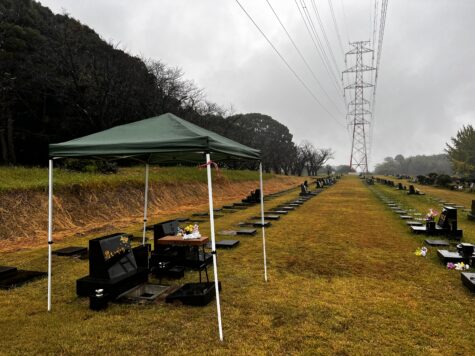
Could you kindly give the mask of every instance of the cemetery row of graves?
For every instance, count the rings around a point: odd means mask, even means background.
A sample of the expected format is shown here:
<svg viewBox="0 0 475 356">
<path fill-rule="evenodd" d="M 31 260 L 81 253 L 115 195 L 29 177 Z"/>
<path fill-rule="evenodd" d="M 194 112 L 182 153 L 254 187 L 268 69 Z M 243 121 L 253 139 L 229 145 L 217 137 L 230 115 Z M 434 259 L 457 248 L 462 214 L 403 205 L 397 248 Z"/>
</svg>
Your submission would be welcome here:
<svg viewBox="0 0 475 356">
<path fill-rule="evenodd" d="M 154 217 L 146 232 L 146 248 L 142 244 L 141 225 L 135 225 L 123 233 L 71 237 L 54 246 L 54 251 L 64 251 L 53 258 L 53 310 L 49 313 L 45 310 L 46 280 L 42 278 L 12 289 L 0 291 L 1 329 L 11 335 L 2 348 L 7 353 L 17 353 L 20 344 L 23 352 L 51 353 L 118 352 L 153 352 L 182 354 L 211 352 L 244 354 L 255 353 L 363 353 L 377 345 L 381 353 L 466 352 L 473 346 L 469 332 L 460 332 L 459 323 L 469 329 L 474 326 L 470 292 L 460 284 L 459 272 L 440 266 L 432 246 L 425 258 L 413 254 L 423 241 L 420 235 L 411 233 L 399 217 L 355 177 L 344 177 L 335 186 L 331 180 L 310 183 L 309 189 L 319 195 L 302 195 L 304 187 L 265 196 L 268 281 L 263 278 L 262 230 L 259 204 L 255 190 L 241 201 L 215 208 L 224 343 L 218 340 L 216 322 L 216 301 L 211 292 L 209 300 L 203 294 L 197 299 L 167 299 L 186 285 L 194 285 L 208 282 L 203 264 L 211 258 L 209 245 L 192 246 L 161 244 L 180 228 L 184 229 L 197 223 L 203 238 L 209 233 L 209 214 L 197 211 L 186 217 L 172 216 Z M 139 281 L 143 274 L 146 251 L 148 255 L 148 285 L 157 289 L 138 289 L 111 299 L 111 288 L 121 288 L 117 266 L 124 262 L 126 267 L 137 264 L 132 280 Z M 7 254 L 2 258 L 5 264 L 45 271 L 45 249 L 30 249 Z M 429 195 L 409 195 L 384 184 L 375 184 L 370 189 L 406 209 L 426 210 L 417 204 Z M 91 272 L 108 284 L 98 296 L 95 289 L 91 295 L 78 296 Z M 463 230 L 463 242 L 472 235 L 459 214 L 457 227 Z M 104 250 L 114 252 L 113 243 L 125 249 L 121 258 Z M 108 296 L 107 305 L 100 299 Z"/>
<path fill-rule="evenodd" d="M 473 273 L 473 263 L 475 259 L 475 208 L 475 200 L 472 200 L 470 208 L 455 202 L 433 197 L 414 186 L 412 180 L 407 179 L 407 184 L 399 178 L 399 182 L 383 177 L 370 178 L 362 177 L 369 186 L 373 187 L 375 183 L 390 188 L 383 191 L 373 189 L 375 193 L 389 209 L 405 223 L 413 234 L 423 236 L 423 246 L 414 253 L 419 256 L 426 257 L 428 253 L 434 254 L 447 269 L 461 271 L 460 276 L 463 285 L 468 288 L 471 292 L 475 292 L 475 273 Z M 430 205 L 426 212 L 417 208 Z"/>
</svg>

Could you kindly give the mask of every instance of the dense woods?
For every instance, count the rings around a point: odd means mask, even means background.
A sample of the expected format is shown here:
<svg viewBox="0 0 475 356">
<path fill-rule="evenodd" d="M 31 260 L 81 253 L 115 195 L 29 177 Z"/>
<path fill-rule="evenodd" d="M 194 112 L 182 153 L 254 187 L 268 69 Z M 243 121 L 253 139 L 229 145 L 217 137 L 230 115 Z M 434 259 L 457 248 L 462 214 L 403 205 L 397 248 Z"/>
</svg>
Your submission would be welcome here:
<svg viewBox="0 0 475 356">
<path fill-rule="evenodd" d="M 410 176 L 425 175 L 430 173 L 445 174 L 452 174 L 451 164 L 447 154 L 431 155 L 428 156 L 424 155 L 411 156 L 406 158 L 399 154 L 393 158 L 389 157 L 385 158 L 383 163 L 376 165 L 375 170 L 376 175 L 377 174 L 410 175 Z"/>
<path fill-rule="evenodd" d="M 55 15 L 47 8 L 31 0 L 0 0 L 0 86 L 2 93 L 0 97 L 0 164 L 12 164 L 41 165 L 46 163 L 48 144 L 67 140 L 102 130 L 114 126 L 170 112 L 194 123 L 252 147 L 262 150 L 263 161 L 265 169 L 288 174 L 301 174 L 305 167 L 310 174 L 314 173 L 332 156 L 329 149 L 317 149 L 307 142 L 296 145 L 288 128 L 269 116 L 257 113 L 232 115 L 229 111 L 207 100 L 202 89 L 191 80 L 187 80 L 180 68 L 168 66 L 160 61 L 135 57 L 102 40 L 93 30 L 67 15 Z"/>
</svg>

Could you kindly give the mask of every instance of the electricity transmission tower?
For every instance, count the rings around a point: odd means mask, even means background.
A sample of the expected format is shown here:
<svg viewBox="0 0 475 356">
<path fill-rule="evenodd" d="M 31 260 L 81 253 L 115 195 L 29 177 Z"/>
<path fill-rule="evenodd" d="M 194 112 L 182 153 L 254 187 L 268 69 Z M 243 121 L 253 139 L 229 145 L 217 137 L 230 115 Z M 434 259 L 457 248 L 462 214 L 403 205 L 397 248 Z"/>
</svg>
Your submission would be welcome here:
<svg viewBox="0 0 475 356">
<path fill-rule="evenodd" d="M 370 41 L 360 41 L 350 43 L 353 48 L 345 54 L 345 60 L 348 55 L 355 55 L 356 60 L 354 65 L 341 73 L 354 75 L 354 83 L 350 79 L 350 84 L 344 88 L 345 94 L 347 89 L 355 92 L 350 94 L 350 98 L 354 98 L 348 104 L 348 111 L 347 118 L 350 118 L 350 126 L 352 126 L 352 143 L 350 163 L 350 168 L 368 173 L 367 142 L 368 129 L 371 118 L 371 111 L 369 110 L 370 102 L 364 96 L 364 88 L 368 88 L 374 85 L 364 81 L 364 73 L 376 69 L 363 63 L 364 58 L 364 54 L 374 51 L 366 46 L 370 45 Z"/>
</svg>

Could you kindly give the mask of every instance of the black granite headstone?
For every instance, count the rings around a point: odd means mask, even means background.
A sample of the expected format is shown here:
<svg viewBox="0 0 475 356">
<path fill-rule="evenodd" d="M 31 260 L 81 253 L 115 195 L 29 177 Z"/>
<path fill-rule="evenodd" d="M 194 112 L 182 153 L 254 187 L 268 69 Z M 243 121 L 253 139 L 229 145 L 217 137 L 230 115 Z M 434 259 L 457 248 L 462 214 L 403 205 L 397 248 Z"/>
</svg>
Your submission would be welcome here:
<svg viewBox="0 0 475 356">
<path fill-rule="evenodd" d="M 114 298 L 139 284 L 148 281 L 148 269 L 138 266 L 129 241 L 128 235 L 124 233 L 117 233 L 90 240 L 89 243 L 89 275 L 78 280 L 76 285 L 77 289 L 77 294 L 81 296 L 92 296 L 96 289 L 103 289 L 105 295 Z"/>
<path fill-rule="evenodd" d="M 468 213 L 468 219 L 473 221 L 474 219 L 475 221 L 475 200 L 472 200 L 471 208 L 471 212 Z"/>
<path fill-rule="evenodd" d="M 102 278 L 111 279 L 116 278 L 133 271 L 137 269 L 137 265 L 129 241 L 127 234 L 120 233 L 97 238 L 89 241 L 89 276 L 96 278 Z"/>
</svg>

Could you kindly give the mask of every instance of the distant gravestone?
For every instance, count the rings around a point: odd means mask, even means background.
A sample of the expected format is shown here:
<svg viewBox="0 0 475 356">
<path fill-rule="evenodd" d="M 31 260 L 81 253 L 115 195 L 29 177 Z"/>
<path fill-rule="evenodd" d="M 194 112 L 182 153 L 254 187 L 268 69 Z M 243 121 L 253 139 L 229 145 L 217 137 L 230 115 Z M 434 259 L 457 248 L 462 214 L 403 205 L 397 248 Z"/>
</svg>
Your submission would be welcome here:
<svg viewBox="0 0 475 356">
<path fill-rule="evenodd" d="M 468 215 L 468 219 L 473 221 L 474 219 L 475 221 L 475 200 L 472 200 L 471 208 L 471 212 Z"/>
<path fill-rule="evenodd" d="M 408 194 L 413 195 L 411 194 L 416 194 L 416 193 L 414 185 L 410 185 L 409 188 Z"/>
</svg>

